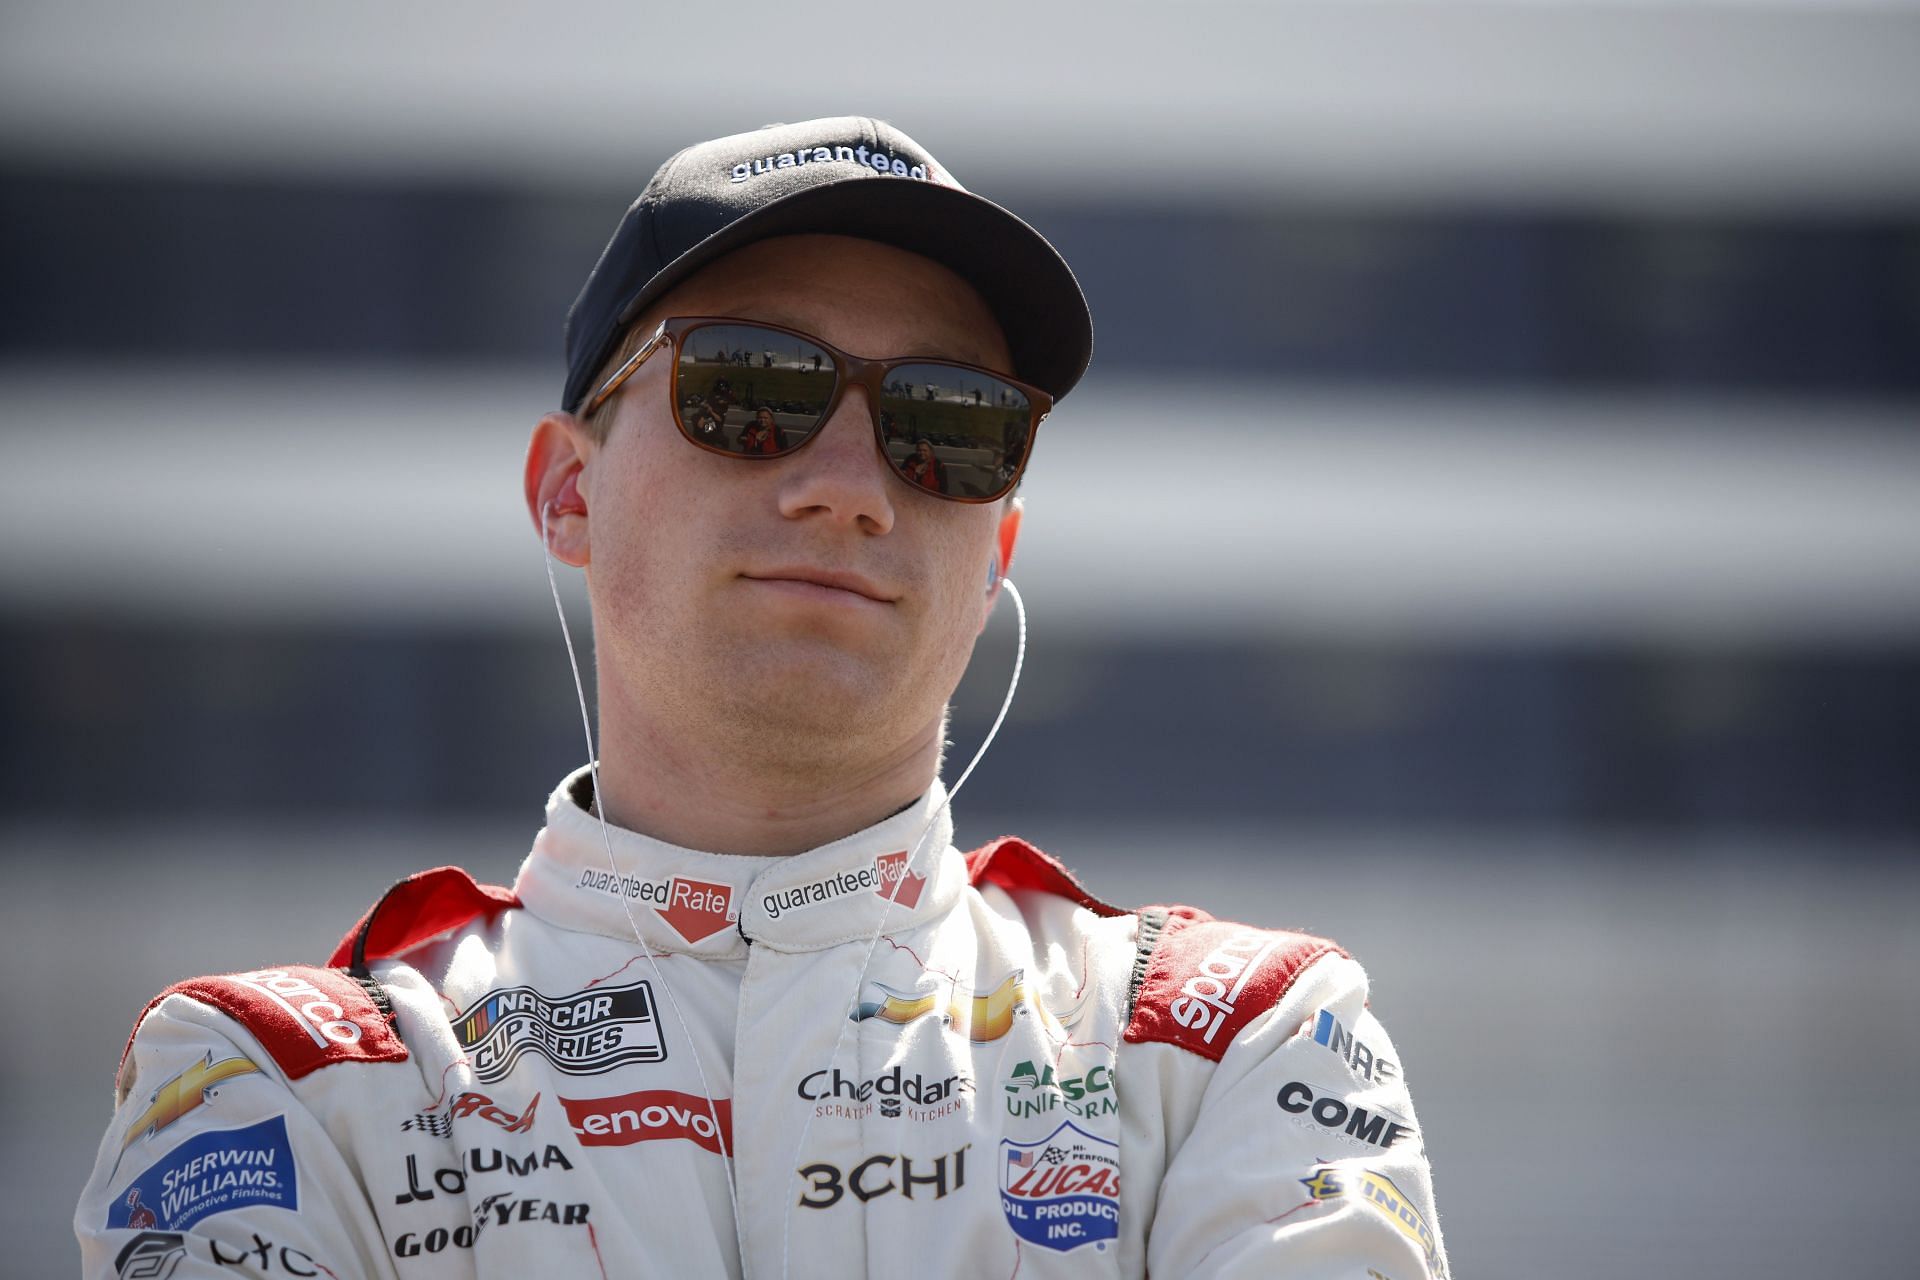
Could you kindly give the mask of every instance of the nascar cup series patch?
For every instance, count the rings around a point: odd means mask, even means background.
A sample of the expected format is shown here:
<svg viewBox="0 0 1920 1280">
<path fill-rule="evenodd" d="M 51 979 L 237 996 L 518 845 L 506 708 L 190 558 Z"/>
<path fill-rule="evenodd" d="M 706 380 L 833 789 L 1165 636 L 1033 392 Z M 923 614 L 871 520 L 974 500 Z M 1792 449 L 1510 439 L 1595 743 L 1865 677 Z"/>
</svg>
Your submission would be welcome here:
<svg viewBox="0 0 1920 1280">
<path fill-rule="evenodd" d="M 1013 1231 L 1025 1241 L 1064 1252 L 1118 1237 L 1120 1177 L 1117 1143 L 1094 1137 L 1068 1120 L 1045 1139 L 1031 1144 L 1002 1139 L 1001 1194 L 1004 1214 Z"/>
<path fill-rule="evenodd" d="M 626 1064 L 662 1061 L 667 1055 L 648 981 L 617 986 L 592 988 L 553 998 L 525 985 L 490 991 L 464 1013 L 455 1025 L 455 1033 L 479 1080 L 493 1085 L 507 1078 L 524 1055 L 541 1056 L 560 1071 L 572 1075 L 600 1074 Z"/>
</svg>

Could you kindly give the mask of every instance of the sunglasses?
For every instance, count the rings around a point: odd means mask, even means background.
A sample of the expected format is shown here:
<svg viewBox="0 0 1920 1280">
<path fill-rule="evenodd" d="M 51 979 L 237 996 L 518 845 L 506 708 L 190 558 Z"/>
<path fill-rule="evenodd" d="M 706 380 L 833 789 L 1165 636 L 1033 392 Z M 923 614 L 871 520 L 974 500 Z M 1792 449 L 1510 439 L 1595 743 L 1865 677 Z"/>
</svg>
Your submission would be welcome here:
<svg viewBox="0 0 1920 1280">
<path fill-rule="evenodd" d="M 712 452 L 750 461 L 794 454 L 817 435 L 852 385 L 865 389 L 877 446 L 890 469 L 904 481 L 930 494 L 954 501 L 986 504 L 1013 491 L 1027 463 L 1033 438 L 1052 406 L 1052 396 L 1036 387 L 975 365 L 919 357 L 872 360 L 852 356 L 812 335 L 775 325 L 724 318 L 670 318 L 586 402 L 579 416 L 590 417 L 655 351 L 667 346 L 675 353 L 669 393 L 676 425 L 689 442 Z"/>
</svg>

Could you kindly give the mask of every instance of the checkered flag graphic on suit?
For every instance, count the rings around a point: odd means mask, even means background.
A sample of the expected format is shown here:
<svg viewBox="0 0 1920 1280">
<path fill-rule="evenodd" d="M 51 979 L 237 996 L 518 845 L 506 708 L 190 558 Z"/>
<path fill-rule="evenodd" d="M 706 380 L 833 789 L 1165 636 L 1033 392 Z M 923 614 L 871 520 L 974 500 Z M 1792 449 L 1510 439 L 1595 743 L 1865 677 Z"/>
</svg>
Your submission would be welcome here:
<svg viewBox="0 0 1920 1280">
<path fill-rule="evenodd" d="M 402 1123 L 401 1127 L 402 1131 L 419 1130 L 441 1138 L 450 1137 L 452 1129 L 452 1114 L 439 1115 L 428 1113 L 419 1113 Z"/>
</svg>

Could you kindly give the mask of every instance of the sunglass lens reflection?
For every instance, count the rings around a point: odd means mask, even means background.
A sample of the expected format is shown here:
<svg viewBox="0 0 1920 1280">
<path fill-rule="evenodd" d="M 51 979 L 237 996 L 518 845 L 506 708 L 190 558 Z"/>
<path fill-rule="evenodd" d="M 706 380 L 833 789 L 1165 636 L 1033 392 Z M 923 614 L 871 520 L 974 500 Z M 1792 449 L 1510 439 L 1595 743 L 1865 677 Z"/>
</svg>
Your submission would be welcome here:
<svg viewBox="0 0 1920 1280">
<path fill-rule="evenodd" d="M 889 461 L 908 481 L 947 496 L 982 499 L 999 497 L 1010 489 L 1025 457 L 1031 430 L 1032 407 L 1025 393 L 992 375 L 958 366 L 935 364 L 903 364 L 890 369 L 880 404 L 882 436 Z"/>
<path fill-rule="evenodd" d="M 698 442 L 739 455 L 777 456 L 798 447 L 817 426 L 834 387 L 835 368 L 829 355 L 813 344 L 785 333 L 746 325 L 708 325 L 693 330 L 680 339 L 677 410 L 683 430 Z"/>
</svg>

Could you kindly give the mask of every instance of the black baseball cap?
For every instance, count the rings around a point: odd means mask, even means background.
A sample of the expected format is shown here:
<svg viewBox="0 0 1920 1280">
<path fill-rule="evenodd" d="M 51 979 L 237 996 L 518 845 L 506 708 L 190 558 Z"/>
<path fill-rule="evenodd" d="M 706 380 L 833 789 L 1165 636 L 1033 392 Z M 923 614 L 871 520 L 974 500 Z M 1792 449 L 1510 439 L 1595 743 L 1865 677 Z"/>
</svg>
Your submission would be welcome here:
<svg viewBox="0 0 1920 1280">
<path fill-rule="evenodd" d="M 749 243 L 774 236 L 809 233 L 841 234 L 886 243 L 927 257 L 950 268 L 980 292 L 1000 323 L 1013 355 L 1013 374 L 1061 398 L 1079 381 L 1089 363 L 1092 344 L 1091 318 L 1083 293 L 1064 259 L 1043 236 L 1014 214 L 967 190 L 913 139 L 882 121 L 850 115 L 768 127 L 688 146 L 661 166 L 622 218 L 568 314 L 564 331 L 568 371 L 561 404 L 575 411 L 591 392 L 590 380 L 615 349 L 626 325 L 649 304 L 708 263 Z"/>
</svg>

